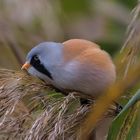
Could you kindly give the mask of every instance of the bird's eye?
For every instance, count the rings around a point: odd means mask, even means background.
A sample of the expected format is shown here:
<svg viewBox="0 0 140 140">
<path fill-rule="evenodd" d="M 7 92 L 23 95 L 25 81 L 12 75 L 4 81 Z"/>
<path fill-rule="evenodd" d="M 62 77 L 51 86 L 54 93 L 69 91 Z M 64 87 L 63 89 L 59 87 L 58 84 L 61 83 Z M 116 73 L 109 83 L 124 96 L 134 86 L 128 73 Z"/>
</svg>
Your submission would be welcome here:
<svg viewBox="0 0 140 140">
<path fill-rule="evenodd" d="M 34 55 L 31 59 L 30 63 L 32 66 L 39 65 L 40 65 L 40 61 L 38 56 L 36 55 Z"/>
<path fill-rule="evenodd" d="M 35 61 L 38 61 L 39 59 L 37 55 L 36 55 L 33 57 Z"/>
</svg>

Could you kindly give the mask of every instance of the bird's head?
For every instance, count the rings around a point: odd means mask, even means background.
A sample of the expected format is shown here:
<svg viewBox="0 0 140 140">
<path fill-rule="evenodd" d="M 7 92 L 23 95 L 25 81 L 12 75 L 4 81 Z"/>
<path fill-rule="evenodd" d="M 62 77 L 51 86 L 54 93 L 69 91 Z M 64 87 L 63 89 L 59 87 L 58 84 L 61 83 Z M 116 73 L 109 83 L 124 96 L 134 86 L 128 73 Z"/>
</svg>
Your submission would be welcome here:
<svg viewBox="0 0 140 140">
<path fill-rule="evenodd" d="M 34 76 L 39 78 L 47 82 L 51 82 L 53 79 L 53 71 L 52 66 L 60 64 L 60 63 L 62 59 L 61 54 L 62 45 L 61 43 L 49 42 L 43 42 L 31 49 L 27 55 L 25 64 L 22 67 L 22 69 L 27 70 L 27 72 Z"/>
</svg>

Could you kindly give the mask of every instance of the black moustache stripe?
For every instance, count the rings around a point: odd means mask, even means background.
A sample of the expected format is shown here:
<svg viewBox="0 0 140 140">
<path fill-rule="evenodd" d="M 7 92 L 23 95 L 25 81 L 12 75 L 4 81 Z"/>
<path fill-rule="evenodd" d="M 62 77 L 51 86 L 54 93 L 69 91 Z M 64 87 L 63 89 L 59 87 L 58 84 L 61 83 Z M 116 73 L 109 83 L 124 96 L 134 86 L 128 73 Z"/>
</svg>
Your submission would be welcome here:
<svg viewBox="0 0 140 140">
<path fill-rule="evenodd" d="M 42 65 L 36 66 L 35 64 L 34 68 L 40 72 L 46 75 L 51 79 L 53 80 L 53 78 L 50 72 Z"/>
<path fill-rule="evenodd" d="M 45 68 L 43 64 L 42 65 L 38 59 L 38 61 L 34 61 L 33 58 L 30 63 L 31 63 L 31 64 L 35 69 L 49 77 L 49 78 L 53 80 L 53 78 L 50 72 Z"/>
</svg>

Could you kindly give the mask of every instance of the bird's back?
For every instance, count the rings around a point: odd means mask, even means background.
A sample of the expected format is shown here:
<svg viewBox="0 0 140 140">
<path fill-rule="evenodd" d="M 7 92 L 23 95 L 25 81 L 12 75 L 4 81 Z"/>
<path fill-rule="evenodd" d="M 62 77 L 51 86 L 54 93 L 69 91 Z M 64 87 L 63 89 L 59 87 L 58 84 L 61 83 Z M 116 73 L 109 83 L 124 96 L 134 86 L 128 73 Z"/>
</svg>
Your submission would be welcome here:
<svg viewBox="0 0 140 140">
<path fill-rule="evenodd" d="M 63 43 L 64 46 L 63 51 L 64 57 L 66 61 L 72 60 L 73 59 L 78 56 L 83 52 L 88 49 L 96 49 L 100 47 L 96 44 L 90 41 L 89 41 L 82 39 L 72 39 L 64 42 Z"/>
<path fill-rule="evenodd" d="M 65 65 L 61 75 L 60 86 L 62 86 L 62 88 L 75 90 L 78 91 L 95 96 L 96 93 L 96 95 L 114 82 L 116 76 L 115 69 L 114 65 L 110 57 L 105 51 L 101 50 L 99 46 L 89 41 L 78 39 L 72 39 L 63 43 L 64 46 L 63 51 L 64 51 Z"/>
</svg>

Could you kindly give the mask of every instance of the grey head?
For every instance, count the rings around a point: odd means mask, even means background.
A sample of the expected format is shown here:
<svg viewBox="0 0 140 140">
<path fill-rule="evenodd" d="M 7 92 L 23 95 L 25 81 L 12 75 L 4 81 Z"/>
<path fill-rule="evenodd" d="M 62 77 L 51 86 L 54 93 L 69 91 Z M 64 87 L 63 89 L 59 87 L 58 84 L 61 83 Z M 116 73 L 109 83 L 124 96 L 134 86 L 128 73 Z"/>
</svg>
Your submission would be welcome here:
<svg viewBox="0 0 140 140">
<path fill-rule="evenodd" d="M 29 53 L 28 53 L 26 58 L 26 62 L 30 64 L 31 66 L 27 71 L 32 75 L 37 77 L 47 82 L 47 83 L 51 83 L 52 80 L 53 82 L 53 77 L 54 73 L 56 70 L 61 64 L 63 60 L 62 54 L 62 50 L 63 46 L 61 43 L 51 42 L 45 42 L 38 44 L 38 45 L 31 49 Z"/>
</svg>

